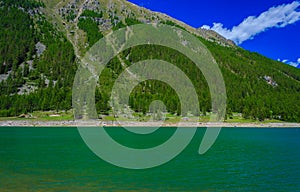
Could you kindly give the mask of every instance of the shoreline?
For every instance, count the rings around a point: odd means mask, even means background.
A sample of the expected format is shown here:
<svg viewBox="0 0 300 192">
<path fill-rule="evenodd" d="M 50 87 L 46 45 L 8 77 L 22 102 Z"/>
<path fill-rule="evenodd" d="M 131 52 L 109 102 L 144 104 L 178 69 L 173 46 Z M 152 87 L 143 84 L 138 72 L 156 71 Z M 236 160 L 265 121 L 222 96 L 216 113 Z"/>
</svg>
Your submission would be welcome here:
<svg viewBox="0 0 300 192">
<path fill-rule="evenodd" d="M 41 121 L 19 120 L 15 121 L 11 120 L 7 120 L 3 121 L 0 121 L 0 127 L 79 127 L 77 126 L 90 127 L 100 126 L 107 127 L 164 127 L 206 127 L 211 128 L 215 127 L 232 128 L 286 128 L 300 128 L 300 123 L 290 123 L 286 122 L 280 123 L 261 123 L 257 122 L 249 123 L 231 123 L 227 122 L 219 123 L 221 122 L 216 123 L 208 122 L 183 122 L 179 124 L 177 123 L 173 123 L 151 122 L 128 122 L 126 121 L 122 122 L 100 121 L 72 121 L 68 120 L 58 121 Z"/>
</svg>

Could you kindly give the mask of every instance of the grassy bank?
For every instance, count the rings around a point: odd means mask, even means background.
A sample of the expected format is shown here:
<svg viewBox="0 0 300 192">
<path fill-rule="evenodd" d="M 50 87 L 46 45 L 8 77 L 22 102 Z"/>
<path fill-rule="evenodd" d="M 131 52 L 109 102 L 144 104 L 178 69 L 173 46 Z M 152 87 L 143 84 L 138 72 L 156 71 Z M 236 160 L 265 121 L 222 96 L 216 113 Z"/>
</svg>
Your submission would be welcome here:
<svg viewBox="0 0 300 192">
<path fill-rule="evenodd" d="M 0 121 L 20 121 L 24 120 L 28 121 L 70 121 L 74 120 L 73 111 L 69 110 L 70 111 L 36 111 L 32 113 L 28 114 L 23 114 L 17 117 L 0 117 Z M 170 114 L 166 114 L 164 118 L 164 122 L 172 124 L 180 122 L 181 120 L 184 122 L 200 122 L 205 123 L 210 121 L 210 115 L 203 116 L 197 117 L 196 116 L 182 117 L 175 115 Z M 152 121 L 151 115 L 143 115 L 139 113 L 135 113 L 137 114 L 133 114 L 133 118 L 128 118 L 122 117 L 116 118 L 112 115 L 101 115 L 99 120 L 102 121 L 112 121 L 110 122 L 119 121 L 130 122 L 134 121 L 143 122 Z M 256 120 L 252 119 L 247 119 L 243 118 L 241 114 L 235 113 L 231 117 L 226 119 L 224 123 L 284 123 L 283 121 L 271 119 L 267 119 L 263 121 Z"/>
</svg>

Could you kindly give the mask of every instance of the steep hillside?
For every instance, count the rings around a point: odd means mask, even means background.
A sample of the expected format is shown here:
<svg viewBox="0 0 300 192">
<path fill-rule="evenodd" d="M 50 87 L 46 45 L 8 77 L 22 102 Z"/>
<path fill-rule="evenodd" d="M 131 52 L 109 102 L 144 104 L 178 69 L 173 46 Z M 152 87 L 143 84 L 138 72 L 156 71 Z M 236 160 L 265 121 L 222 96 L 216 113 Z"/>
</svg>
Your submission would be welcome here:
<svg viewBox="0 0 300 192">
<path fill-rule="evenodd" d="M 32 0 L 1 0 L 0 25 L 1 40 L 0 49 L 0 116 L 13 116 L 38 110 L 66 110 L 71 109 L 71 89 L 78 61 L 90 47 L 105 35 L 114 30 L 130 25 L 141 23 L 161 23 L 173 26 L 190 32 L 202 41 L 212 53 L 222 71 L 225 80 L 228 98 L 227 114 L 230 119 L 233 112 L 242 113 L 245 118 L 254 119 L 275 119 L 300 122 L 300 70 L 251 52 L 246 51 L 238 47 L 215 32 L 202 29 L 195 29 L 166 15 L 144 9 L 123 0 L 51 0 L 44 0 L 38 3 Z M 195 85 L 200 102 L 201 115 L 211 112 L 210 97 L 207 84 L 201 72 L 183 55 L 174 50 L 163 47 L 151 45 L 146 45 L 133 48 L 125 51 L 111 61 L 100 77 L 101 82 L 96 90 L 96 106 L 99 114 L 110 114 L 109 98 L 112 86 L 114 81 L 123 70 L 134 62 L 152 58 L 166 60 L 183 70 Z M 130 99 L 130 106 L 138 113 L 147 113 L 151 102 L 158 99 L 163 100 L 167 107 L 168 112 L 178 114 L 182 113 L 178 98 L 173 89 L 164 83 L 154 80 L 145 82 L 135 88 Z"/>
<path fill-rule="evenodd" d="M 1 116 L 14 116 L 36 110 L 62 109 L 71 108 L 71 88 L 76 70 L 75 55 L 71 44 L 62 33 L 56 30 L 51 23 L 47 20 L 42 12 L 44 4 L 33 1 L 29 1 L 1 0 L 0 23 L 0 36 L 1 40 L 0 47 L 0 67 L 1 71 L 0 78 L 0 104 L 1 108 L 0 113 Z"/>
<path fill-rule="evenodd" d="M 164 23 L 177 26 L 178 27 L 183 28 L 194 34 L 226 46 L 234 46 L 233 42 L 225 39 L 213 31 L 202 29 L 196 29 L 189 26 L 164 14 L 150 11 L 150 10 L 137 6 L 127 1 L 123 0 L 73 0 L 57 1 L 43 0 L 46 6 L 45 13 L 49 20 L 51 20 L 58 27 L 60 31 L 63 31 L 67 34 L 68 38 L 78 50 L 78 55 L 83 55 L 87 47 L 90 47 L 98 38 L 93 39 L 90 43 L 89 39 L 93 38 L 93 35 L 83 28 L 83 24 L 87 24 L 89 21 L 89 27 L 94 24 L 97 24 L 99 28 L 99 32 L 104 35 L 109 33 L 110 31 L 129 25 L 140 23 Z"/>
</svg>

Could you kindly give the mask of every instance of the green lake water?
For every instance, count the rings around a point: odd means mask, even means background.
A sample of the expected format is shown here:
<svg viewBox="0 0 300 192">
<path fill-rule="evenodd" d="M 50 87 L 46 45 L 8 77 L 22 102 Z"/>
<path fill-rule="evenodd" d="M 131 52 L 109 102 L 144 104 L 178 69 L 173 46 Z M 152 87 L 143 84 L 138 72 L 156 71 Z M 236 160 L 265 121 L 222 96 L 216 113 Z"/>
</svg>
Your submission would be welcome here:
<svg viewBox="0 0 300 192">
<path fill-rule="evenodd" d="M 223 128 L 216 142 L 210 150 L 203 155 L 199 155 L 198 151 L 205 129 L 200 127 L 193 139 L 186 149 L 174 159 L 164 165 L 150 169 L 142 170 L 131 170 L 117 167 L 102 160 L 90 151 L 81 138 L 76 128 L 13 128 L 1 127 L 0 132 L 0 191 L 122 191 L 300 191 L 300 128 L 287 129 L 237 128 Z M 129 147 L 142 148 L 152 147 L 167 140 L 174 132 L 175 128 L 164 128 L 146 136 L 138 136 L 130 133 L 121 128 L 110 128 L 106 131 L 117 141 Z"/>
</svg>

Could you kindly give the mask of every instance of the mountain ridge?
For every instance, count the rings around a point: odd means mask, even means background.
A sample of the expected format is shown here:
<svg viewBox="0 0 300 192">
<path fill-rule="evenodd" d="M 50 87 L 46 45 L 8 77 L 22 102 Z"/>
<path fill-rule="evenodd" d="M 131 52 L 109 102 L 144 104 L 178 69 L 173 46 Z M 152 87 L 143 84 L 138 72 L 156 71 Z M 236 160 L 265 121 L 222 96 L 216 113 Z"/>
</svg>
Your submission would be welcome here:
<svg viewBox="0 0 300 192">
<path fill-rule="evenodd" d="M 183 28 L 196 35 L 205 38 L 205 39 L 219 43 L 225 46 L 235 46 L 234 42 L 225 38 L 213 31 L 199 28 L 200 29 L 196 29 L 188 25 L 165 14 L 157 12 L 154 12 L 148 9 L 140 7 L 128 1 L 122 0 L 101 0 L 101 7 L 97 0 L 69 0 L 65 1 L 60 1 L 56 4 L 51 1 L 52 7 L 46 13 L 48 17 L 52 17 L 54 12 L 57 16 L 55 17 L 58 22 L 60 21 L 70 29 L 68 32 L 69 33 L 68 37 L 72 43 L 72 38 L 70 32 L 76 30 L 76 25 L 80 16 L 79 11 L 90 10 L 96 11 L 100 10 L 103 12 L 109 12 L 107 16 L 103 16 L 107 19 L 111 19 L 110 16 L 115 18 L 115 12 L 117 13 L 118 17 L 121 17 L 121 20 L 129 16 L 132 12 L 136 18 L 143 23 L 158 23 L 162 21 L 174 22 L 176 26 Z M 105 34 L 109 33 L 110 29 L 105 29 L 106 25 L 110 25 L 112 24 L 106 21 L 105 25 L 100 26 L 100 30 Z M 67 14 L 73 11 L 75 15 L 70 22 L 63 18 Z M 51 2 L 48 0 L 42 0 L 47 6 Z M 78 45 L 82 47 L 82 42 L 77 42 L 81 45 Z M 111 11 L 112 7 L 115 11 Z M 73 8 L 69 9 L 71 5 Z M 61 17 L 60 20 L 56 18 Z"/>
</svg>

